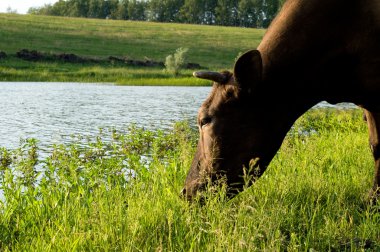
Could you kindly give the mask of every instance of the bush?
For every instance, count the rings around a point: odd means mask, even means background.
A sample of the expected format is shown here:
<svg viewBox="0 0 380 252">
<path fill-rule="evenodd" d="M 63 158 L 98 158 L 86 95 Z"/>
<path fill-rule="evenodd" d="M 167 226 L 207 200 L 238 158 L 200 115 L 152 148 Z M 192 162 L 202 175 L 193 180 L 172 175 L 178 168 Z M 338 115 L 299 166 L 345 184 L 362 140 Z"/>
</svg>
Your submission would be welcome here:
<svg viewBox="0 0 380 252">
<path fill-rule="evenodd" d="M 179 47 L 173 55 L 168 55 L 166 58 L 165 63 L 166 71 L 174 75 L 174 76 L 178 76 L 180 74 L 180 70 L 182 69 L 185 64 L 185 55 L 188 51 L 188 48 L 183 48 L 181 47 L 180 49 Z"/>
</svg>

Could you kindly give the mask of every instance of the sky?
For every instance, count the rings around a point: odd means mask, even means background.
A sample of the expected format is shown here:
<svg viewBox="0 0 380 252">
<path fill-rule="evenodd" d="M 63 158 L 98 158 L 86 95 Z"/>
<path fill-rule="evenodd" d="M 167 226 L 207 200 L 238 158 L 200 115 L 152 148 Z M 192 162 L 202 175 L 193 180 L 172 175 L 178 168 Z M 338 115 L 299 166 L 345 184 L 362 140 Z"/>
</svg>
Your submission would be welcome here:
<svg viewBox="0 0 380 252">
<path fill-rule="evenodd" d="M 29 8 L 32 7 L 40 7 L 44 5 L 45 4 L 54 3 L 58 1 L 59 0 L 0 0 L 0 13 L 4 13 L 7 12 L 7 8 L 9 7 L 13 10 L 17 10 L 17 13 L 22 14 L 26 14 Z"/>
</svg>

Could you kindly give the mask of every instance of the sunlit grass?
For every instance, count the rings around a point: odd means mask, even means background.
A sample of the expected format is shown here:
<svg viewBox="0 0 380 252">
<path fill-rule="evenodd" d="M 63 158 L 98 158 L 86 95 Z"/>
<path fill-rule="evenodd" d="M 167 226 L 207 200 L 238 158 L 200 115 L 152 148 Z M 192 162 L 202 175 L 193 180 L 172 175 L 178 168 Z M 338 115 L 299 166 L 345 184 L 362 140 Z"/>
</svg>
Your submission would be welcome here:
<svg viewBox="0 0 380 252">
<path fill-rule="evenodd" d="M 93 82 L 116 82 L 126 84 L 141 83 L 145 85 L 163 85 L 163 81 L 155 77 L 149 76 L 146 83 L 140 80 L 133 80 L 125 72 L 133 74 L 137 71 L 144 71 L 149 75 L 158 70 L 123 66 L 124 70 L 116 70 L 112 68 L 122 68 L 111 64 L 96 64 L 99 69 L 95 74 L 85 75 L 86 68 L 94 67 L 94 64 L 71 64 L 60 62 L 28 62 L 15 57 L 16 52 L 22 49 L 35 50 L 46 53 L 72 53 L 80 56 L 100 58 L 104 59 L 110 56 L 124 57 L 135 60 L 142 60 L 147 59 L 164 62 L 167 56 L 174 53 L 180 47 L 189 48 L 186 58 L 186 62 L 199 63 L 203 69 L 218 70 L 231 69 L 238 54 L 247 50 L 256 48 L 264 34 L 264 30 L 230 27 L 156 23 L 91 19 L 5 14 L 0 14 L 0 51 L 6 52 L 11 58 L 0 60 L 0 81 L 66 81 Z M 168 80 L 169 85 L 179 85 L 183 80 Z M 185 81 L 187 85 L 200 85 L 199 81 L 194 82 Z M 174 79 L 172 75 L 166 74 L 165 79 Z M 46 73 L 41 72 L 41 68 L 46 69 Z"/>
<path fill-rule="evenodd" d="M 143 68 L 135 67 L 125 67 L 109 65 L 81 65 L 66 63 L 33 63 L 19 62 L 14 59 L 8 59 L 8 67 L 0 66 L 0 81 L 31 81 L 35 82 L 42 81 L 71 82 L 81 82 L 85 83 L 94 82 L 101 82 L 114 83 L 120 85 L 133 85 L 172 86 L 206 86 L 212 83 L 205 80 L 197 79 L 192 76 L 192 70 L 183 70 L 179 76 L 174 77 L 161 68 L 153 67 L 147 67 Z"/>
<path fill-rule="evenodd" d="M 249 49 L 256 48 L 264 33 L 265 30 L 230 27 L 210 26 L 179 24 L 170 24 L 143 22 L 72 18 L 6 14 L 0 14 L 1 37 L 0 44 L 0 49 L 8 53 L 13 53 L 24 48 L 47 52 L 62 53 L 73 53 L 85 56 L 125 56 L 135 59 L 141 59 L 148 58 L 159 61 L 164 61 L 166 56 L 175 52 L 177 48 L 182 47 L 189 48 L 188 60 L 208 67 L 217 68 L 229 67 L 238 53 Z"/>
<path fill-rule="evenodd" d="M 133 127 L 123 134 L 111 130 L 88 140 L 55 146 L 44 158 L 36 156 L 39 144 L 31 139 L 18 150 L 0 149 L 0 179 L 2 194 L 0 205 L 0 248 L 5 251 L 60 250 L 185 251 L 363 251 L 376 251 L 380 249 L 380 220 L 379 207 L 368 205 L 366 196 L 371 184 L 373 172 L 373 162 L 367 143 L 367 132 L 359 110 L 336 111 L 332 110 L 315 110 L 308 113 L 297 122 L 263 177 L 255 184 L 232 200 L 227 200 L 223 190 L 216 194 L 212 189 L 207 193 L 209 200 L 202 206 L 196 203 L 190 204 L 178 196 L 191 162 L 197 140 L 197 132 L 185 123 L 180 123 L 170 131 L 149 131 Z M 111 141 L 103 140 L 103 134 L 111 135 Z"/>
</svg>

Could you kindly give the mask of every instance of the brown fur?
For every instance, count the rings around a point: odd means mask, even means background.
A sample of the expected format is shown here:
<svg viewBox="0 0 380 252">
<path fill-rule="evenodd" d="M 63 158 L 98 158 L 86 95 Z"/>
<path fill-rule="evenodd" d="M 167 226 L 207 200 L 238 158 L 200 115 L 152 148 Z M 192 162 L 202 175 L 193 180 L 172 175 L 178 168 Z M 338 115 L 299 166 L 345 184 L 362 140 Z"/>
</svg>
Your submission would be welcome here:
<svg viewBox="0 0 380 252">
<path fill-rule="evenodd" d="M 242 55 L 236 63 L 233 75 L 225 72 L 228 82 L 221 84 L 215 83 L 210 95 L 201 107 L 198 117 L 200 128 L 200 138 L 197 152 L 185 184 L 184 193 L 190 199 L 205 185 L 207 180 L 225 177 L 231 193 L 234 194 L 243 188 L 243 168 L 255 164 L 254 180 L 262 174 L 279 148 L 287 132 L 298 117 L 320 101 L 327 101 L 331 103 L 344 102 L 353 102 L 364 109 L 369 129 L 370 143 L 375 161 L 375 177 L 372 193 L 375 197 L 379 193 L 380 179 L 380 47 L 380 0 L 288 0 L 281 11 L 270 26 L 258 48 Z"/>
</svg>

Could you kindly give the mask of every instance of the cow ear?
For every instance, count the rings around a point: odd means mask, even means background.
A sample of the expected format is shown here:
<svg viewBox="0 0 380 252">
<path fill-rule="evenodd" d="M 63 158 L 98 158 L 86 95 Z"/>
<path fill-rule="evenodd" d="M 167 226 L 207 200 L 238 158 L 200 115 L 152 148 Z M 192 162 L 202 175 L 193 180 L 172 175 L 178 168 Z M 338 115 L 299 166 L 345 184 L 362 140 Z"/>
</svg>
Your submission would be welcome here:
<svg viewBox="0 0 380 252">
<path fill-rule="evenodd" d="M 239 57 L 235 64 L 234 69 L 234 76 L 236 81 L 240 88 L 248 90 L 250 92 L 252 88 L 260 82 L 262 78 L 262 60 L 260 52 L 257 50 L 252 50 L 245 53 Z"/>
</svg>

